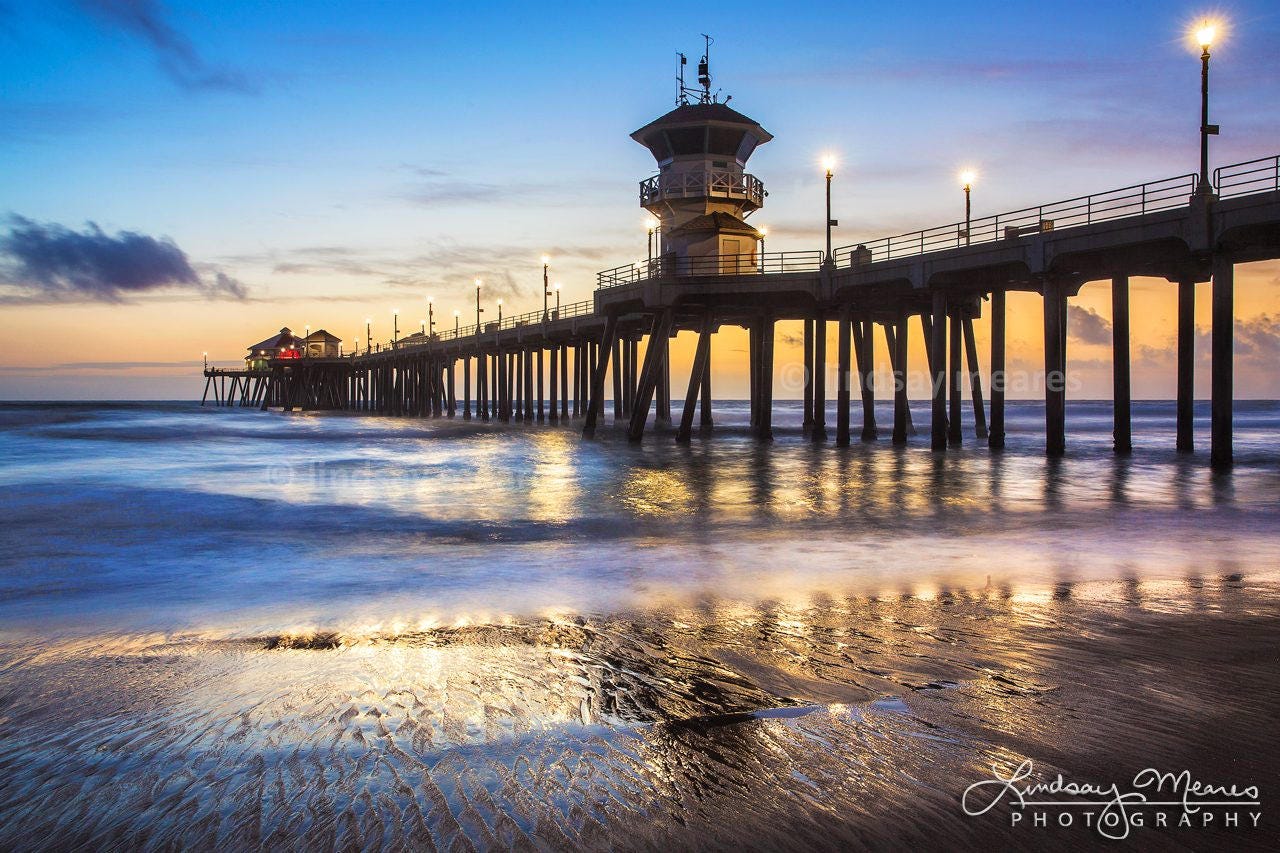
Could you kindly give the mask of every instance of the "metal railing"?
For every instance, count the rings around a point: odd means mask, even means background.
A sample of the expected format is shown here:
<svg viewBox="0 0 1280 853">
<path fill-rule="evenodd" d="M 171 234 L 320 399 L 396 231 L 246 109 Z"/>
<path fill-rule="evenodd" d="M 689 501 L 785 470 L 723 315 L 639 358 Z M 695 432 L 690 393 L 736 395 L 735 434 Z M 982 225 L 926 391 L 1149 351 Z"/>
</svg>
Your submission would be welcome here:
<svg viewBox="0 0 1280 853">
<path fill-rule="evenodd" d="M 1229 197 L 1269 191 L 1280 191 L 1280 155 L 1220 167 L 1213 172 L 1213 183 L 1219 197 Z"/>
<path fill-rule="evenodd" d="M 419 332 L 393 341 L 375 342 L 372 354 L 407 350 L 427 345 L 482 335 L 491 335 L 503 330 L 525 327 L 534 329 L 545 321 L 549 323 L 577 317 L 594 315 L 594 300 L 586 300 L 563 305 L 558 309 L 550 306 L 545 316 L 541 310 L 503 317 L 501 321 L 484 322 L 478 327 L 473 324 L 428 335 Z M 371 354 L 367 349 L 355 353 L 347 353 L 347 357 Z"/>
<path fill-rule="evenodd" d="M 661 278 L 817 272 L 821 267 L 824 254 L 820 251 L 800 251 L 794 252 L 755 254 L 743 254 L 680 258 L 673 255 L 632 263 L 597 273 L 597 288 L 607 288 Z"/>
<path fill-rule="evenodd" d="M 656 201 L 667 199 L 696 198 L 708 197 L 742 199 L 758 207 L 762 205 L 767 194 L 761 181 L 753 175 L 726 171 L 706 171 L 680 172 L 656 175 L 640 183 L 640 205 L 646 206 Z"/>
<path fill-rule="evenodd" d="M 971 220 L 967 235 L 965 222 L 961 222 L 842 247 L 834 251 L 836 266 L 850 266 L 914 256 L 934 251 L 1019 238 L 1030 234 L 1142 215 L 1186 206 L 1198 188 L 1198 178 L 1194 173 Z"/>
</svg>

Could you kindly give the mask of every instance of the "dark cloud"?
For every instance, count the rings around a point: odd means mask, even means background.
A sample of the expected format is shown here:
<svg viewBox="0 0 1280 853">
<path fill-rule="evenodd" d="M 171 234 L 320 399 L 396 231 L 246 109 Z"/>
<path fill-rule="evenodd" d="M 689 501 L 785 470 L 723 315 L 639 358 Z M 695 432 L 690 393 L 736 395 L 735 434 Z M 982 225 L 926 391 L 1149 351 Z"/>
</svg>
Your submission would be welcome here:
<svg viewBox="0 0 1280 853">
<path fill-rule="evenodd" d="M 77 0 L 80 6 L 103 22 L 144 41 L 152 50 L 162 70 L 178 85 L 187 90 L 218 90 L 245 93 L 256 93 L 258 85 L 241 71 L 209 63 L 201 56 L 189 39 L 172 26 L 167 19 L 167 12 L 158 0 Z"/>
<path fill-rule="evenodd" d="M 212 299 L 244 299 L 248 291 L 243 283 L 211 267 L 203 276 L 192 265 L 185 253 L 173 241 L 133 232 L 121 232 L 113 236 L 102 231 L 95 223 L 89 223 L 81 233 L 57 224 L 42 224 L 14 215 L 8 232 L 0 236 L 0 301 L 7 303 L 100 301 L 120 303 L 133 296 L 159 291 L 184 291 Z"/>
<path fill-rule="evenodd" d="M 1100 315 L 1094 310 L 1087 307 L 1070 304 L 1068 308 L 1068 330 L 1071 338 L 1085 344 L 1109 344 L 1112 339 L 1112 327 L 1110 321 Z"/>
</svg>

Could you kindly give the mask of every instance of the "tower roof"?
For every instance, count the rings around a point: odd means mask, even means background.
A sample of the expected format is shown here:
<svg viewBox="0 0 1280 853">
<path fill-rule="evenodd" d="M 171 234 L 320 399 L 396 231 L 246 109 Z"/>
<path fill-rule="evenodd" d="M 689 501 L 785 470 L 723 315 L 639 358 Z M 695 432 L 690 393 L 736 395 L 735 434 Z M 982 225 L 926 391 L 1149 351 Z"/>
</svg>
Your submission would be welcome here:
<svg viewBox="0 0 1280 853">
<path fill-rule="evenodd" d="M 647 147 L 660 163 L 677 156 L 700 155 L 732 156 L 744 163 L 756 146 L 774 138 L 755 121 L 722 103 L 702 104 L 683 104 L 631 134 L 632 138 Z"/>
</svg>

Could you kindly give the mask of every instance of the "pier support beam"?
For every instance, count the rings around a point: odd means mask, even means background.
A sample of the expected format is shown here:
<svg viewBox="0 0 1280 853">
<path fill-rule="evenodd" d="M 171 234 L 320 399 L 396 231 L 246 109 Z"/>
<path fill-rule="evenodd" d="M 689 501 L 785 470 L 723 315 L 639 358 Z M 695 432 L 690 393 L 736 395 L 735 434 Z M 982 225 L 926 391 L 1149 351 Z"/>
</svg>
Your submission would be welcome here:
<svg viewBox="0 0 1280 853">
<path fill-rule="evenodd" d="M 1127 275 L 1117 275 L 1112 278 L 1111 288 L 1112 308 L 1113 385 L 1113 428 L 1114 452 L 1118 454 L 1132 453 L 1131 380 L 1131 357 L 1129 295 L 1129 281 Z"/>
<path fill-rule="evenodd" d="M 655 341 L 659 349 L 660 360 L 657 386 L 656 421 L 669 424 L 671 420 L 670 355 L 670 338 L 669 334 Z M 655 342 L 652 338 L 651 343 Z"/>
<path fill-rule="evenodd" d="M 569 394 L 568 371 L 569 347 L 567 343 L 560 345 L 560 360 L 561 418 L 566 420 L 569 416 Z"/>
<path fill-rule="evenodd" d="M 709 333 L 707 344 L 707 366 L 702 375 L 700 397 L 700 428 L 709 429 L 713 427 L 712 389 L 711 380 L 711 338 Z M 710 317 L 708 321 L 710 330 L 714 333 L 714 322 Z"/>
<path fill-rule="evenodd" d="M 654 320 L 648 345 L 645 350 L 643 364 L 638 380 L 634 407 L 630 417 L 629 431 L 628 436 L 630 441 L 637 442 L 641 440 L 659 381 L 659 371 L 662 365 L 662 348 L 660 342 L 664 336 L 669 336 L 672 322 L 672 308 L 665 308 Z"/>
<path fill-rule="evenodd" d="M 588 438 L 594 436 L 597 420 L 602 408 L 605 373 L 609 364 L 609 355 L 617 338 L 617 315 L 610 313 L 607 317 L 600 344 L 602 358 L 593 373 L 583 429 L 583 435 Z"/>
<path fill-rule="evenodd" d="M 1062 456 L 1065 452 L 1065 350 L 1063 337 L 1066 303 L 1062 283 L 1048 278 L 1043 284 L 1045 381 L 1046 453 L 1050 456 Z"/>
<path fill-rule="evenodd" d="M 712 330 L 712 320 L 709 312 L 702 323 L 696 348 L 680 424 L 676 436 L 678 442 L 686 443 L 691 440 L 692 426 L 700 390 L 705 377 L 710 372 L 710 341 Z"/>
<path fill-rule="evenodd" d="M 623 378 L 621 367 L 622 361 L 622 341 L 615 341 L 612 348 L 612 356 L 613 370 L 611 371 L 612 381 L 613 405 L 614 420 L 619 423 L 624 415 Z"/>
<path fill-rule="evenodd" d="M 1233 380 L 1234 265 L 1230 257 L 1215 255 L 1213 260 L 1211 345 L 1212 353 L 1211 378 L 1211 465 L 1216 468 L 1229 468 L 1233 460 L 1233 414 L 1232 410 Z"/>
<path fill-rule="evenodd" d="M 965 317 L 962 322 L 974 417 L 974 426 L 975 438 L 980 441 L 989 439 L 986 416 L 984 406 L 978 357 L 972 317 Z"/>
<path fill-rule="evenodd" d="M 886 327 L 886 336 L 891 354 L 891 366 L 893 374 L 894 402 L 894 415 L 892 439 L 893 444 L 905 444 L 911 426 L 908 390 L 907 387 L 908 373 L 907 367 L 908 315 L 904 312 L 899 314 L 894 328 Z"/>
<path fill-rule="evenodd" d="M 840 306 L 838 317 L 838 377 L 837 400 L 837 429 L 836 442 L 837 446 L 848 446 L 850 439 L 850 383 L 851 329 L 852 323 L 850 306 L 846 303 Z"/>
<path fill-rule="evenodd" d="M 963 403 L 962 398 L 962 317 L 957 309 L 950 317 L 948 372 L 949 419 L 948 424 L 948 446 L 961 446 L 963 441 L 962 418 Z"/>
<path fill-rule="evenodd" d="M 559 344 L 552 344 L 548 351 L 548 421 L 554 423 L 559 420 L 558 389 L 558 364 Z"/>
<path fill-rule="evenodd" d="M 803 429 L 807 432 L 811 431 L 814 421 L 814 390 L 813 386 L 814 364 L 814 321 L 806 318 L 803 322 L 803 361 L 804 365 L 803 390 Z"/>
<path fill-rule="evenodd" d="M 545 421 L 544 398 L 544 379 L 545 375 L 544 364 L 544 348 L 540 346 L 536 352 L 536 363 L 535 367 L 536 375 L 536 418 L 539 423 Z"/>
<path fill-rule="evenodd" d="M 813 422 L 810 431 L 811 438 L 815 441 L 825 441 L 827 437 L 826 422 L 826 388 L 825 383 L 827 367 L 827 325 L 825 314 L 819 309 L 813 322 L 813 345 L 814 349 L 812 367 L 809 378 L 811 382 L 813 395 L 812 408 Z"/>
<path fill-rule="evenodd" d="M 992 336 L 991 341 L 991 381 L 990 426 L 988 437 L 988 446 L 992 449 L 1003 449 L 1005 440 L 1005 401 L 1006 379 L 1005 357 L 1006 351 L 1006 291 L 997 288 L 991 295 Z"/>
<path fill-rule="evenodd" d="M 860 437 L 862 441 L 874 441 L 877 437 L 877 429 L 874 406 L 874 387 L 873 383 L 874 371 L 873 357 L 874 349 L 874 321 L 858 319 L 853 321 L 852 327 L 854 348 L 856 354 L 858 382 L 862 407 L 862 427 Z"/>
<path fill-rule="evenodd" d="M 774 355 L 775 337 L 775 318 L 771 315 L 767 315 L 759 321 L 758 415 L 756 430 L 757 438 L 770 441 L 773 439 L 772 422 Z"/>
<path fill-rule="evenodd" d="M 1178 282 L 1177 393 L 1177 431 L 1176 448 L 1178 452 L 1189 453 L 1194 449 L 1193 427 L 1194 411 L 1194 374 L 1195 328 L 1194 314 L 1196 296 L 1194 279 L 1185 279 Z"/>
<path fill-rule="evenodd" d="M 928 346 L 932 389 L 931 447 L 935 451 L 944 451 L 947 446 L 947 403 L 946 350 L 947 296 L 944 290 L 935 290 L 932 295 L 932 318 L 925 331 L 929 339 Z"/>
</svg>

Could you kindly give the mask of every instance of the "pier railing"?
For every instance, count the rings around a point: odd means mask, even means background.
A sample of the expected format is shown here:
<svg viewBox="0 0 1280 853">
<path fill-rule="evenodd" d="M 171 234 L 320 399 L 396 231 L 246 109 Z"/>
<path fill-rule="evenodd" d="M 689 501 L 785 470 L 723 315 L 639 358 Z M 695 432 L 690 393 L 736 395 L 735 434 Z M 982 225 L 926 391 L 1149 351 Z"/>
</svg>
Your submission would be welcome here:
<svg viewBox="0 0 1280 853">
<path fill-rule="evenodd" d="M 1213 184 L 1219 197 L 1229 197 L 1271 191 L 1280 191 L 1280 155 L 1220 167 L 1214 171 Z"/>
<path fill-rule="evenodd" d="M 520 328 L 534 329 L 544 322 L 550 323 L 571 318 L 594 315 L 594 300 L 586 300 L 555 307 L 549 307 L 546 313 L 540 310 L 505 317 L 488 322 L 482 322 L 478 328 L 476 323 L 449 329 L 427 336 L 420 333 L 406 336 L 393 341 L 375 342 L 372 354 L 408 350 L 421 346 L 471 337 L 478 335 L 490 335 L 499 331 Z M 370 351 L 366 349 L 347 356 L 370 355 Z"/>
<path fill-rule="evenodd" d="M 670 256 L 632 263 L 597 273 L 597 283 L 600 289 L 655 279 L 679 277 L 817 272 L 822 266 L 823 254 L 820 250 L 776 253 L 723 255 L 719 256 L 678 258 Z"/>
<path fill-rule="evenodd" d="M 965 221 L 841 247 L 834 252 L 836 266 L 851 266 L 915 256 L 931 252 L 977 244 L 985 244 L 1022 237 L 1031 234 L 1137 216 L 1186 206 L 1198 188 L 1198 178 L 1194 173 L 971 220 L 967 229 Z"/>
</svg>

